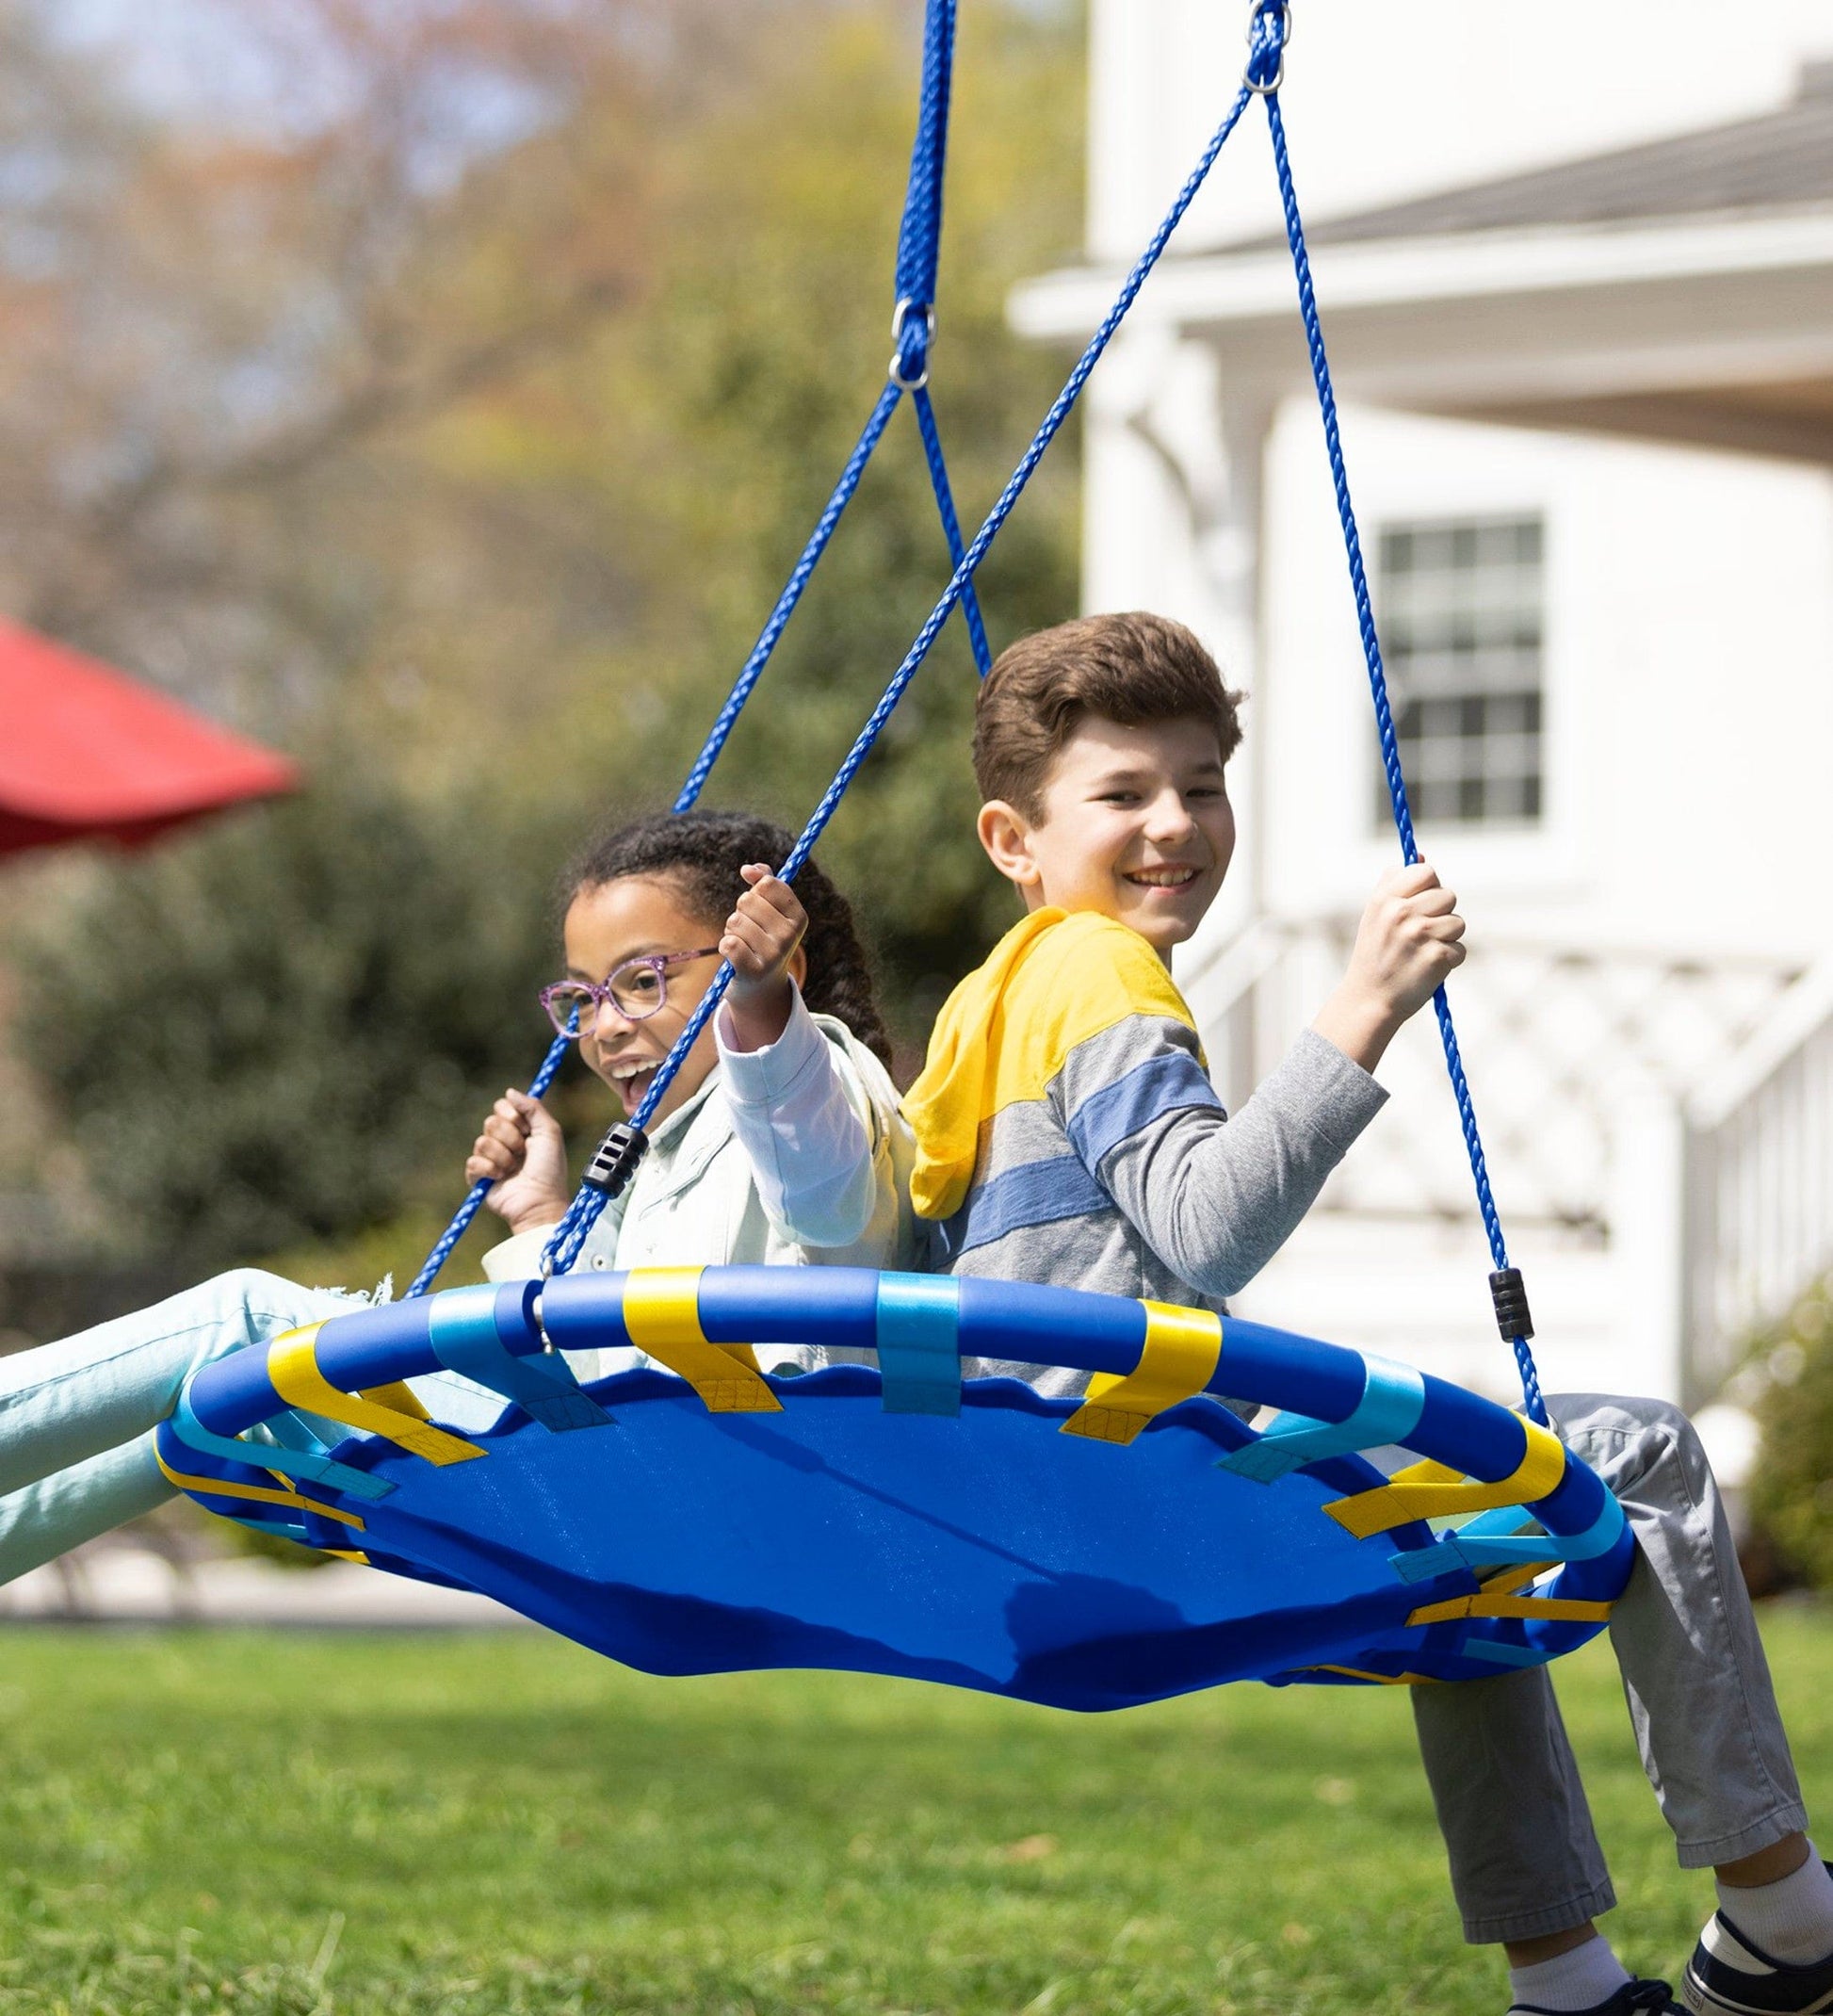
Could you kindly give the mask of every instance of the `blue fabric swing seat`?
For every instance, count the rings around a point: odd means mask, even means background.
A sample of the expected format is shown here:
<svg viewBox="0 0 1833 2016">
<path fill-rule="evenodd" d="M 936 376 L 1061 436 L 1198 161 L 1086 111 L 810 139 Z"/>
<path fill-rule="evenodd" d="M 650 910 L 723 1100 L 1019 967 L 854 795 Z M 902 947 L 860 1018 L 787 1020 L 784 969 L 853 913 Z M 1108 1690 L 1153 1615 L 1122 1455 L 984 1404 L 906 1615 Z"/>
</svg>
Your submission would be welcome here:
<svg viewBox="0 0 1833 2016">
<path fill-rule="evenodd" d="M 1533 1422 L 1414 1369 L 1234 1318 L 1062 1289 L 843 1269 L 737 1267 L 636 1271 L 453 1291 L 345 1315 L 203 1368 L 158 1439 L 169 1478 L 205 1507 L 396 1571 L 470 1586 L 620 1662 L 659 1674 L 809 1666 L 903 1675 L 1083 1711 L 1119 1708 L 1230 1681 L 1409 1683 L 1481 1677 L 1558 1657 L 1600 1630 L 1634 1553 L 1620 1508 L 1595 1474 Z M 443 1369 L 462 1373 L 509 1403 L 489 1431 L 464 1434 L 428 1420 L 401 1381 Z M 1046 1398 L 1013 1378 L 962 1379 L 963 1356 L 1062 1365 L 1095 1374 L 1082 1402 Z M 763 1376 L 749 1347 L 755 1339 L 873 1355 L 795 1376 Z M 660 1365 L 578 1386 L 559 1352 L 635 1344 Z M 1385 1475 L 1359 1449 L 1403 1449 L 1424 1460 Z M 1257 1432 L 1224 1401 L 1279 1409 Z"/>
</svg>

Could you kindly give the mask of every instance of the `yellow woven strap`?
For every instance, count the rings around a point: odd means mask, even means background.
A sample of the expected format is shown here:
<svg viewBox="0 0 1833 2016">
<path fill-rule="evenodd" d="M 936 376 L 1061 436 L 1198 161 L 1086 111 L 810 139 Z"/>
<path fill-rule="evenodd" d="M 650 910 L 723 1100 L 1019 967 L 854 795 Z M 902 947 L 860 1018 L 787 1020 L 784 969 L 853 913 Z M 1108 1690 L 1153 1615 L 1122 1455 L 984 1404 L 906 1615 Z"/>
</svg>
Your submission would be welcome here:
<svg viewBox="0 0 1833 2016">
<path fill-rule="evenodd" d="M 382 1437 L 441 1467 L 485 1455 L 483 1448 L 430 1423 L 421 1410 L 412 1413 L 374 1396 L 347 1394 L 325 1380 L 315 1358 L 317 1325 L 276 1338 L 268 1349 L 266 1371 L 276 1392 L 286 1404 L 358 1430 Z M 393 1398 L 394 1389 L 378 1389 Z"/>
<path fill-rule="evenodd" d="M 1461 1472 L 1436 1462 L 1422 1462 L 1396 1473 L 1387 1484 L 1328 1504 L 1322 1508 L 1355 1538 L 1366 1538 L 1416 1520 L 1453 1516 L 1504 1506 L 1531 1504 L 1551 1493 L 1565 1472 L 1565 1449 L 1550 1432 L 1524 1420 L 1525 1450 L 1521 1463 L 1510 1476 L 1491 1483 L 1465 1479 Z"/>
<path fill-rule="evenodd" d="M 1610 1602 L 1507 1596 L 1490 1598 L 1479 1594 L 1421 1606 L 1406 1618 L 1408 1627 L 1463 1619 L 1516 1618 L 1529 1619 L 1607 1622 L 1613 1607 Z"/>
<path fill-rule="evenodd" d="M 1399 1675 L 1385 1674 L 1336 1664 L 1324 1664 L 1297 1669 L 1301 1671 L 1335 1674 L 1364 1683 L 1387 1686 L 1431 1685 L 1439 1683 L 1431 1676 L 1406 1671 Z"/>
<path fill-rule="evenodd" d="M 1610 1602 L 1533 1597 L 1516 1594 L 1555 1563 L 1519 1565 L 1486 1581 L 1475 1594 L 1421 1606 L 1407 1616 L 1407 1626 L 1487 1618 L 1517 1618 L 1548 1620 L 1607 1621 L 1613 1606 Z"/>
<path fill-rule="evenodd" d="M 763 1380 L 750 1344 L 715 1344 L 706 1339 L 699 1320 L 697 1303 L 700 1267 L 636 1269 L 626 1276 L 623 1306 L 623 1323 L 633 1344 L 689 1383 L 710 1412 L 782 1411 L 781 1403 Z"/>
<path fill-rule="evenodd" d="M 395 1410 L 419 1422 L 430 1422 L 431 1416 L 404 1380 L 376 1388 L 360 1390 L 357 1398 Z"/>
<path fill-rule="evenodd" d="M 307 1510 L 357 1530 L 365 1529 L 363 1518 L 301 1495 L 295 1491 L 236 1483 L 224 1479 L 192 1475 L 173 1471 L 155 1451 L 155 1458 L 165 1478 L 178 1489 Z"/>
<path fill-rule="evenodd" d="M 1204 1390 L 1217 1370 L 1223 1343 L 1222 1321 L 1216 1314 L 1145 1300 L 1146 1336 L 1137 1366 L 1127 1374 L 1094 1374 L 1083 1406 L 1063 1424 L 1061 1432 L 1121 1445 L 1130 1444 L 1152 1418 Z"/>
</svg>

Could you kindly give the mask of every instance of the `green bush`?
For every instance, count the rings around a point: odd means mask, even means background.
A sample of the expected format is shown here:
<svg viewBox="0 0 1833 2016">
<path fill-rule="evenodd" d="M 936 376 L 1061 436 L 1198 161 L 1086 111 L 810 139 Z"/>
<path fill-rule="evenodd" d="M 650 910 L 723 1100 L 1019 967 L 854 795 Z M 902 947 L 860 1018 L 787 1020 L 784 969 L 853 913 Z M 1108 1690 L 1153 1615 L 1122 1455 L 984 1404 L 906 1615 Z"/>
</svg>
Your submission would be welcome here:
<svg viewBox="0 0 1833 2016">
<path fill-rule="evenodd" d="M 1752 1520 L 1774 1545 L 1786 1569 L 1818 1589 L 1833 1589 L 1833 1281 L 1830 1277 L 1803 1296 L 1786 1322 L 1759 1341 L 1751 1360 L 1756 1412 L 1762 1433 L 1760 1456 L 1748 1489 Z"/>
<path fill-rule="evenodd" d="M 405 1201 L 455 1198 L 478 1115 L 506 1081 L 525 1079 L 545 1038 L 531 995 L 551 954 L 544 851 L 518 854 L 458 813 L 430 812 L 329 767 L 296 802 L 251 814 L 151 854 L 108 864 L 81 896 L 37 926 L 17 960 L 20 1043 L 80 1149 L 91 1186 L 125 1245 L 205 1268 L 349 1236 L 398 1216 Z"/>
</svg>

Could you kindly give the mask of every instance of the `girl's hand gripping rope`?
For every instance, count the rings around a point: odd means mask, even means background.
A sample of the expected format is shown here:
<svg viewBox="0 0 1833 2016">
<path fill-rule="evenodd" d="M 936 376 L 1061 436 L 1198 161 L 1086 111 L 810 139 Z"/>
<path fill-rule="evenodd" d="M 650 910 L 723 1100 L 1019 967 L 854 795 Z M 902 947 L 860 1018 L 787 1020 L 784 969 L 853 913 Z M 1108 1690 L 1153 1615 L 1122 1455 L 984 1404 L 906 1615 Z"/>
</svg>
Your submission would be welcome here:
<svg viewBox="0 0 1833 2016">
<path fill-rule="evenodd" d="M 539 1100 L 511 1087 L 495 1104 L 464 1166 L 468 1181 L 492 1179 L 494 1186 L 485 1198 L 488 1208 L 506 1221 L 511 1232 L 557 1224 L 566 1212 L 571 1196 L 565 1145 L 560 1125 Z"/>
<path fill-rule="evenodd" d="M 723 1033 L 728 1049 L 749 1052 L 778 1042 L 787 1029 L 793 1002 L 792 982 L 800 982 L 805 964 L 800 950 L 808 925 L 808 917 L 791 886 L 778 878 L 767 864 L 753 862 L 740 870 L 749 886 L 726 922 L 718 950 L 733 967 L 734 977 L 725 999 Z"/>
</svg>

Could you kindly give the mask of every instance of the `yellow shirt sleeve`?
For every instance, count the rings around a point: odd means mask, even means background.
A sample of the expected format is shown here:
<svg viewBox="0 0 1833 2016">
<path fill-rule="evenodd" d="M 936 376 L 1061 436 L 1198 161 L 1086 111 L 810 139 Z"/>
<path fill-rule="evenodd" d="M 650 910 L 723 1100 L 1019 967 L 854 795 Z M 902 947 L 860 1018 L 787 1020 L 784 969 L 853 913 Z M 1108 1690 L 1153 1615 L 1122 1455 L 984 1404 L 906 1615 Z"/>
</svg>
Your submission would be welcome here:
<svg viewBox="0 0 1833 2016">
<path fill-rule="evenodd" d="M 936 1022 L 925 1068 L 902 1102 L 917 1144 L 911 1195 L 918 1214 L 934 1220 L 950 1216 L 965 1201 L 974 1172 L 981 1129 L 1009 1105 L 1041 1099 L 1073 1049 L 1135 1014 L 1172 1019 L 1194 1030 L 1193 1017 L 1162 961 L 1144 938 L 1121 923 L 1097 914 L 1042 909 L 1024 919 L 951 994 Z"/>
</svg>

